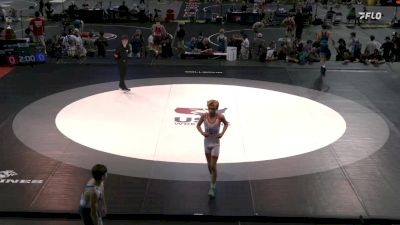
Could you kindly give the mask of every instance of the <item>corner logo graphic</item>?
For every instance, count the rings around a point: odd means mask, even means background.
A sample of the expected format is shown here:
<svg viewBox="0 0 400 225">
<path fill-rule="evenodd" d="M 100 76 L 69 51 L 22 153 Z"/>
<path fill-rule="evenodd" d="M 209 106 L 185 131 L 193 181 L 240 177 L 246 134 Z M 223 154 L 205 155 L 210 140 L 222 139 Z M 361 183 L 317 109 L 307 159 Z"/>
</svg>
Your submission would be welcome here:
<svg viewBox="0 0 400 225">
<path fill-rule="evenodd" d="M 360 18 L 360 20 L 366 19 L 370 18 L 374 20 L 380 20 L 382 17 L 382 13 L 380 12 L 359 12 Z"/>
<path fill-rule="evenodd" d="M 11 170 L 7 170 L 3 171 L 0 171 L 0 179 L 8 178 L 9 177 L 18 175 L 15 171 Z"/>
<path fill-rule="evenodd" d="M 7 170 L 3 171 L 0 171 L 0 184 L 39 184 L 43 183 L 43 180 L 38 180 L 22 179 L 24 180 L 16 179 L 6 179 L 8 178 L 19 175 L 13 170 Z"/>
<path fill-rule="evenodd" d="M 186 115 L 186 117 L 181 115 L 176 116 L 174 121 L 175 123 L 175 125 L 196 125 L 199 119 L 202 114 L 207 112 L 207 109 L 205 108 L 191 108 L 177 107 L 175 110 L 176 113 Z M 226 112 L 227 108 L 222 108 L 224 109 L 220 109 L 216 112 L 222 113 L 222 114 Z"/>
</svg>

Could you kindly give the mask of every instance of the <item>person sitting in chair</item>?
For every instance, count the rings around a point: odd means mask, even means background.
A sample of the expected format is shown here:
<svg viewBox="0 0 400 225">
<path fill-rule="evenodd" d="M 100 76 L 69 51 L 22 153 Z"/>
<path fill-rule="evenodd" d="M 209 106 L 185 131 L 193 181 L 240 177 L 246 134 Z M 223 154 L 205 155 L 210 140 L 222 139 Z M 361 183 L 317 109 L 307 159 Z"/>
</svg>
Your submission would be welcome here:
<svg viewBox="0 0 400 225">
<path fill-rule="evenodd" d="M 207 38 L 203 38 L 202 42 L 197 47 L 199 48 L 201 53 L 206 54 L 212 54 L 213 52 L 213 50 L 210 44 L 209 43 L 209 39 Z"/>
</svg>

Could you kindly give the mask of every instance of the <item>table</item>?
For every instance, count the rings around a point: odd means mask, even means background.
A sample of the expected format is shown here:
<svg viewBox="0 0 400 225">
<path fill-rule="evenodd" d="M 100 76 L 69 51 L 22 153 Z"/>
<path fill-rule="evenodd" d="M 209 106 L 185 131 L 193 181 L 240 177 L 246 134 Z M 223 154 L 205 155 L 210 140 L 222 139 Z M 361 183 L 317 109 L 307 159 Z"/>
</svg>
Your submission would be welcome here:
<svg viewBox="0 0 400 225">
<path fill-rule="evenodd" d="M 242 24 L 251 25 L 255 23 L 256 22 L 261 21 L 262 17 L 263 19 L 263 14 L 256 13 L 250 12 L 230 12 L 228 13 L 227 14 L 227 22 L 230 23 L 238 23 Z"/>
<path fill-rule="evenodd" d="M 182 57 L 180 58 L 184 59 L 188 58 L 193 59 L 226 59 L 227 55 L 227 53 L 223 53 L 217 52 L 210 54 L 205 54 L 197 52 L 186 52 L 180 56 Z"/>
</svg>

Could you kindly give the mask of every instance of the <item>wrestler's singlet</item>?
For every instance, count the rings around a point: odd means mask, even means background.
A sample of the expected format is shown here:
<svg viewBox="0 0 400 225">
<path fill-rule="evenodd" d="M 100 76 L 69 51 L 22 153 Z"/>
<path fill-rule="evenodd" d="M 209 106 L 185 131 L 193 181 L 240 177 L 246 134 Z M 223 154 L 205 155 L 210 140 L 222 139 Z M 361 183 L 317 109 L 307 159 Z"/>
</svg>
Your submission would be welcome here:
<svg viewBox="0 0 400 225">
<path fill-rule="evenodd" d="M 204 142 L 205 148 L 212 148 L 218 146 L 219 146 L 220 142 L 219 138 L 216 136 L 219 134 L 221 121 L 221 115 L 218 113 L 217 113 L 215 118 L 212 118 L 215 120 L 210 122 L 209 113 L 205 113 L 204 124 L 205 132 L 209 134 L 207 135 L 209 136 L 205 137 Z"/>
</svg>

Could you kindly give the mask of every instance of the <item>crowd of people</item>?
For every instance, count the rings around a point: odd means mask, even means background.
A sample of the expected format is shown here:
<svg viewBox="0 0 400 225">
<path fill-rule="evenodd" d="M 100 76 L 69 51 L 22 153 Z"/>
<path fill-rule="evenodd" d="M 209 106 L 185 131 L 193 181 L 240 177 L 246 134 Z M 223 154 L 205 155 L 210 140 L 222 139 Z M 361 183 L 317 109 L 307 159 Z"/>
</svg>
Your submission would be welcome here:
<svg viewBox="0 0 400 225">
<path fill-rule="evenodd" d="M 202 32 L 195 36 L 188 37 L 184 24 L 178 24 L 177 31 L 169 32 L 160 22 L 160 18 L 156 17 L 149 36 L 145 36 L 139 28 L 129 36 L 130 58 L 143 58 L 151 55 L 157 58 L 169 58 L 173 56 L 179 57 L 186 53 L 206 54 L 227 53 L 227 47 L 236 47 L 238 60 L 257 60 L 264 62 L 279 60 L 303 64 L 321 61 L 321 58 L 331 59 L 331 54 L 335 56 L 336 61 L 371 63 L 377 64 L 385 62 L 394 62 L 400 60 L 400 37 L 398 33 L 393 33 L 392 37 L 387 37 L 383 40 L 376 40 L 374 36 L 370 36 L 370 40 L 364 47 L 353 32 L 347 40 L 340 38 L 325 47 L 325 36 L 316 34 L 314 38 L 302 39 L 304 24 L 304 12 L 311 11 L 305 2 L 304 5 L 295 5 L 281 22 L 281 26 L 285 27 L 285 37 L 274 40 L 265 37 L 261 29 L 266 27 L 268 22 L 265 18 L 255 23 L 253 27 L 253 32 L 241 31 L 228 36 L 223 28 L 212 38 L 204 36 Z M 101 56 L 105 57 L 108 44 L 103 32 L 84 32 L 83 21 L 72 12 L 78 9 L 73 2 L 67 10 L 75 19 L 64 27 L 64 32 L 45 40 L 45 21 L 43 17 L 46 8 L 51 12 L 51 3 L 40 0 L 39 11 L 35 13 L 35 18 L 31 20 L 29 26 L 25 31 L 25 37 L 44 46 L 46 54 L 59 60 L 65 57 L 77 58 L 81 62 L 87 57 Z M 143 0 L 136 7 L 138 12 L 143 12 L 145 4 Z M 124 2 L 117 9 L 122 12 L 129 10 Z M 354 19 L 354 6 L 349 13 L 348 20 Z M 336 14 L 331 7 L 328 13 Z M 334 31 L 331 36 L 335 37 Z M 46 13 L 48 17 L 52 14 Z"/>
<path fill-rule="evenodd" d="M 396 62 L 400 61 L 400 35 L 394 31 L 392 37 L 386 37 L 383 44 L 377 41 L 374 36 L 370 35 L 370 40 L 364 48 L 354 32 L 351 33 L 347 42 L 342 37 L 330 44 L 331 48 L 324 46 L 329 44 L 325 43 L 324 34 L 320 37 L 316 34 L 315 39 L 311 40 L 303 40 L 295 38 L 289 35 L 279 40 L 266 40 L 261 32 L 256 33 L 251 41 L 248 34 L 243 31 L 228 37 L 222 28 L 216 38 L 216 46 L 211 46 L 208 38 L 201 33 L 196 37 L 192 37 L 186 45 L 188 51 L 207 53 L 220 52 L 224 53 L 228 47 L 237 47 L 237 57 L 242 60 L 255 59 L 263 62 L 267 61 L 282 60 L 302 64 L 321 61 L 321 54 L 324 54 L 328 60 L 336 54 L 335 61 L 369 63 L 378 64 L 386 62 Z"/>
<path fill-rule="evenodd" d="M 400 35 L 394 31 L 392 37 L 386 37 L 382 45 L 372 35 L 364 48 L 354 32 L 351 33 L 348 40 L 341 38 L 337 40 L 337 44 L 332 43 L 331 48 L 321 47 L 321 37 L 310 40 L 302 40 L 302 27 L 299 33 L 294 18 L 288 16 L 282 23 L 286 28 L 285 37 L 278 40 L 267 40 L 258 29 L 254 29 L 254 35 L 245 32 L 235 33 L 228 37 L 224 29 L 220 29 L 213 43 L 200 32 L 197 37 L 186 38 L 185 24 L 179 24 L 177 29 L 172 35 L 158 20 L 152 25 L 150 35 L 146 38 L 139 28 L 129 38 L 130 53 L 128 57 L 135 58 L 141 58 L 146 57 L 151 53 L 157 58 L 161 57 L 168 58 L 174 55 L 179 56 L 187 52 L 205 54 L 226 53 L 227 47 L 236 47 L 238 59 L 243 60 L 255 59 L 261 62 L 279 60 L 303 64 L 321 61 L 321 50 L 328 60 L 332 55 L 331 51 L 335 51 L 336 61 L 371 63 L 378 64 L 386 62 L 400 61 Z M 66 56 L 76 58 L 82 61 L 87 57 L 100 56 L 105 57 L 108 44 L 103 32 L 96 33 L 92 32 L 82 32 L 83 22 L 78 21 L 67 27 L 66 32 L 47 40 L 44 39 L 45 29 L 45 21 L 40 17 L 40 13 L 36 11 L 35 18 L 30 21 L 29 27 L 25 30 L 27 38 L 44 46 L 50 56 L 55 57 L 58 61 Z"/>
<path fill-rule="evenodd" d="M 335 61 L 370 63 L 378 64 L 386 62 L 396 62 L 400 61 L 400 35 L 396 32 L 390 37 L 386 37 L 382 44 L 376 40 L 374 36 L 370 36 L 370 41 L 363 46 L 357 37 L 355 32 L 352 32 L 347 40 L 341 38 L 335 39 L 335 43 L 325 50 L 321 49 L 321 41 L 316 35 L 315 39 L 303 40 L 288 35 L 284 38 L 277 40 L 269 40 L 265 39 L 263 33 L 259 32 L 254 34 L 254 38 L 250 38 L 251 35 L 243 31 L 236 33 L 228 37 L 224 29 L 220 29 L 216 37 L 213 45 L 209 37 L 205 37 L 202 32 L 196 37 L 187 38 L 184 24 L 179 24 L 177 29 L 174 35 L 170 34 L 160 22 L 156 22 L 151 29 L 151 34 L 146 38 L 139 28 L 129 37 L 130 58 L 142 58 L 146 57 L 150 54 L 157 58 L 169 58 L 175 55 L 178 57 L 187 52 L 203 54 L 226 53 L 227 47 L 236 47 L 237 51 L 237 58 L 240 60 L 247 60 L 251 59 L 266 62 L 280 60 L 302 64 L 317 62 L 321 61 L 321 51 L 324 51 L 327 60 L 331 59 L 331 55 L 335 55 Z M 99 56 L 105 56 L 105 50 L 108 45 L 108 41 L 104 37 L 103 31 L 96 35 L 91 32 L 86 33 L 84 38 L 78 28 L 70 27 L 66 33 L 47 40 L 46 45 L 50 55 L 60 60 L 63 56 L 81 58 Z"/>
</svg>

